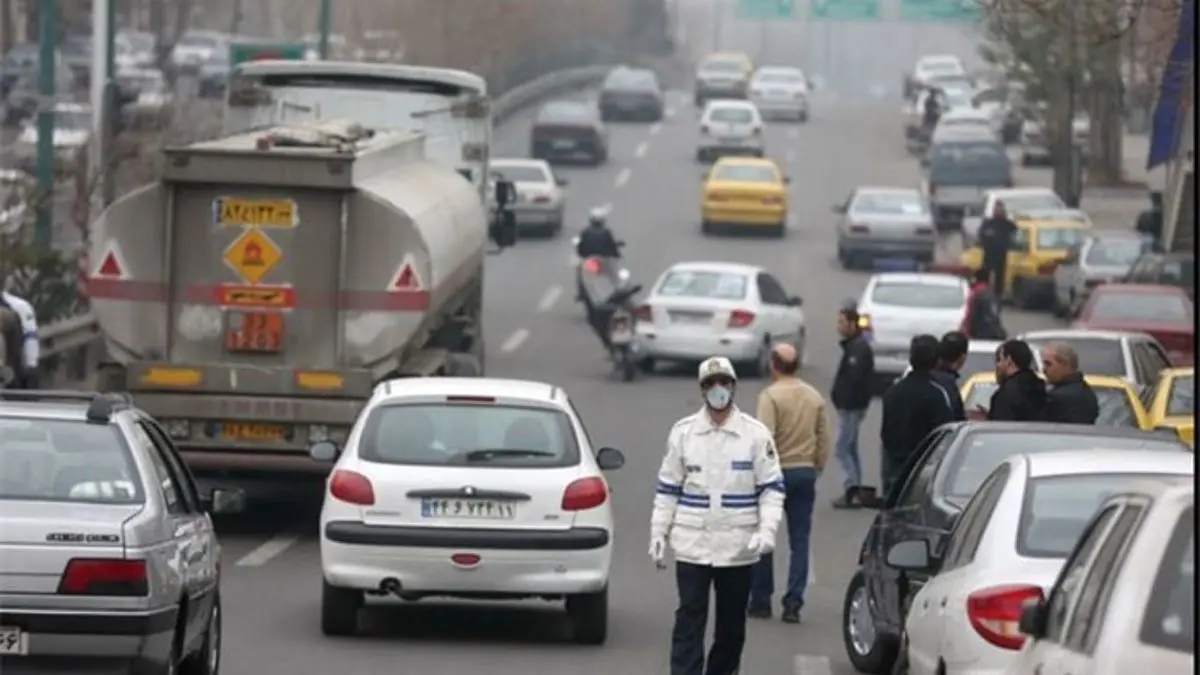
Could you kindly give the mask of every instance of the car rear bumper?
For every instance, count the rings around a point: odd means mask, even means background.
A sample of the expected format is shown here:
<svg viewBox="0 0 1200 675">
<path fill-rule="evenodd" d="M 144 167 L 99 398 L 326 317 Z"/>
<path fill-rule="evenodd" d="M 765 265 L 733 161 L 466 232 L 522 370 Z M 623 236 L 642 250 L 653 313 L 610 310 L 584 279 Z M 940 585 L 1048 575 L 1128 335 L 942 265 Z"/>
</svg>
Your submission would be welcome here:
<svg viewBox="0 0 1200 675">
<path fill-rule="evenodd" d="M 559 205 L 546 207 L 524 206 L 518 206 L 512 209 L 518 227 L 538 227 L 560 225 L 563 220 L 563 207 Z"/>
<path fill-rule="evenodd" d="M 774 99 L 754 98 L 753 101 L 762 116 L 774 118 L 781 117 L 798 117 L 808 114 L 808 103 L 806 99 Z"/>
<path fill-rule="evenodd" d="M 753 226 L 778 226 L 786 223 L 786 208 L 741 208 L 734 206 L 703 206 L 702 211 L 702 219 L 706 222 L 714 224 L 742 225 Z"/>
<path fill-rule="evenodd" d="M 28 653 L 23 657 L 0 657 L 0 671 L 7 675 L 15 673 L 127 673 L 145 665 L 164 664 L 169 656 L 178 616 L 177 607 L 142 613 L 120 613 L 78 612 L 0 608 L 0 626 L 20 628 L 27 641 Z"/>
<path fill-rule="evenodd" d="M 651 326 L 640 324 L 637 329 L 641 358 L 648 358 L 687 361 L 700 361 L 713 356 L 723 356 L 733 361 L 748 361 L 757 359 L 762 345 L 761 338 L 754 332 L 731 332 L 723 334 L 699 335 L 692 333 L 682 333 L 669 330 L 663 331 Z"/>
<path fill-rule="evenodd" d="M 702 99 L 745 99 L 747 93 L 745 84 L 709 84 L 701 82 L 696 84 L 695 93 L 695 97 Z"/>
<path fill-rule="evenodd" d="M 843 252 L 851 254 L 864 254 L 882 256 L 892 255 L 899 256 L 924 257 L 932 258 L 936 250 L 936 242 L 928 239 L 867 239 L 845 238 L 840 241 L 840 246 Z"/>
<path fill-rule="evenodd" d="M 763 152 L 764 145 L 760 137 L 751 137 L 753 138 L 720 140 L 712 139 L 704 139 L 698 145 L 698 151 L 718 154 L 754 154 Z"/>
<path fill-rule="evenodd" d="M 455 595 L 486 594 L 553 595 L 593 592 L 606 586 L 611 565 L 612 547 L 610 533 L 602 528 L 575 528 L 553 531 L 537 531 L 384 527 L 337 521 L 326 524 L 321 542 L 322 571 L 326 580 L 334 586 L 367 590 L 378 589 L 385 578 L 398 580 L 402 592 Z M 450 560 L 454 553 L 475 553 L 482 558 L 476 566 L 464 568 Z"/>
</svg>

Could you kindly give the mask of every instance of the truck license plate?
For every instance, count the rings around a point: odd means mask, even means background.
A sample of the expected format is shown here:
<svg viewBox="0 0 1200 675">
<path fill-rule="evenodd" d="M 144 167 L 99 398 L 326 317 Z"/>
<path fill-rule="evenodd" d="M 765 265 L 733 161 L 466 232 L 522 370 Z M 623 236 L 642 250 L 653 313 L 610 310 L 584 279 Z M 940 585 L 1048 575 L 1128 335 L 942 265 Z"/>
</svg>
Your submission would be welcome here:
<svg viewBox="0 0 1200 675">
<path fill-rule="evenodd" d="M 27 655 L 28 651 L 28 635 L 23 633 L 20 628 L 12 627 L 0 627 L 0 655 L 15 655 L 20 656 Z"/>
<path fill-rule="evenodd" d="M 283 349 L 285 315 L 278 312 L 254 312 L 228 311 L 227 316 L 226 335 L 226 349 L 231 352 L 268 353 L 277 353 Z"/>
<path fill-rule="evenodd" d="M 248 423 L 223 423 L 222 428 L 222 436 L 227 439 L 257 442 L 281 442 L 286 440 L 287 434 L 287 428 L 283 425 Z"/>
</svg>

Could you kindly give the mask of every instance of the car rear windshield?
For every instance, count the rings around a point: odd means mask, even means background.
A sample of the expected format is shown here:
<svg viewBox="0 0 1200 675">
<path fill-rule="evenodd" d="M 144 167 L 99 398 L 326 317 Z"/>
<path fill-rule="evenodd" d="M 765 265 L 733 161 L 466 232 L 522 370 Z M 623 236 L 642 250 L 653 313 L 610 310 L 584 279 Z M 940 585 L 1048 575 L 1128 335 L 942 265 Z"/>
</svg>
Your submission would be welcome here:
<svg viewBox="0 0 1200 675">
<path fill-rule="evenodd" d="M 916 193 L 863 193 L 856 198 L 850 211 L 867 215 L 919 215 L 926 214 L 927 210 L 923 199 Z"/>
<path fill-rule="evenodd" d="M 1018 527 L 1016 545 L 1019 555 L 1031 558 L 1067 558 L 1096 509 L 1112 495 L 1126 489 L 1130 482 L 1139 478 L 1158 477 L 1165 478 L 1169 475 L 1099 473 L 1035 478 L 1028 484 Z"/>
<path fill-rule="evenodd" d="M 736 60 L 726 59 L 717 59 L 704 62 L 701 67 L 701 72 L 726 73 L 739 73 L 744 70 L 745 66 L 742 62 Z"/>
<path fill-rule="evenodd" d="M 579 449 L 569 418 L 562 412 L 543 408 L 473 402 L 459 403 L 449 401 L 442 403 L 382 405 L 371 411 L 364 426 L 359 453 L 362 460 L 390 464 L 434 466 L 480 466 L 536 468 L 570 466 L 579 462 Z"/>
<path fill-rule="evenodd" d="M 1189 506 L 1181 515 L 1176 525 L 1158 568 L 1145 611 L 1138 637 L 1143 643 L 1186 654 L 1194 654 L 1195 642 L 1195 524 L 1194 507 Z"/>
<path fill-rule="evenodd" d="M 714 180 L 748 182 L 763 182 L 774 183 L 780 180 L 775 170 L 769 166 L 740 164 L 742 165 L 725 165 L 717 167 L 713 175 Z"/>
<path fill-rule="evenodd" d="M 916 282 L 888 282 L 876 284 L 871 294 L 871 303 L 895 307 L 950 309 L 962 307 L 965 303 L 965 290 L 959 285 L 925 284 Z"/>
<path fill-rule="evenodd" d="M 1090 318 L 1117 321 L 1179 323 L 1190 322 L 1190 314 L 1184 298 L 1172 295 L 1133 293 L 1098 293 L 1091 308 Z"/>
<path fill-rule="evenodd" d="M 1116 340 L 1076 338 L 1062 340 L 1070 345 L 1078 355 L 1080 372 L 1096 375 L 1106 375 L 1122 377 L 1126 376 L 1126 367 L 1122 348 L 1120 342 Z M 1043 341 L 1037 342 L 1029 341 L 1031 346 L 1041 349 L 1050 341 Z"/>
<path fill-rule="evenodd" d="M 1032 453 L 1063 450 L 1083 450 L 1092 449 L 1182 451 L 1188 450 L 1178 440 L 1149 434 L 1142 436 L 1115 436 L 1098 427 L 1095 433 L 1081 434 L 1077 433 L 1061 434 L 1047 431 L 1025 432 L 991 432 L 979 431 L 970 433 L 950 459 L 945 470 L 946 496 L 957 502 L 966 503 L 986 477 L 1007 458 L 1017 453 Z"/>
<path fill-rule="evenodd" d="M 144 500 L 143 490 L 129 449 L 117 427 L 80 421 L 8 417 L 0 418 L 0 499 L 117 504 L 141 504 Z"/>
<path fill-rule="evenodd" d="M 604 88 L 611 88 L 651 89 L 655 88 L 656 82 L 654 74 L 646 71 L 635 71 L 625 70 L 623 71 L 614 71 L 605 79 Z"/>
<path fill-rule="evenodd" d="M 1003 146 L 995 141 L 972 142 L 951 141 L 936 144 L 929 150 L 929 182 L 939 185 L 970 185 L 991 186 L 1007 184 L 1011 177 L 1011 166 Z"/>
<path fill-rule="evenodd" d="M 1131 239 L 1115 239 L 1098 241 L 1089 249 L 1085 261 L 1087 265 L 1129 267 L 1149 248 L 1149 242 L 1144 240 L 1129 238 Z"/>
<path fill-rule="evenodd" d="M 1174 379 L 1168 397 L 1166 414 L 1170 416 L 1182 415 L 1189 416 L 1194 415 L 1195 382 L 1193 376 L 1181 376 Z"/>
<path fill-rule="evenodd" d="M 539 120 L 545 122 L 573 122 L 590 121 L 594 116 L 592 109 L 582 104 L 567 102 L 558 102 L 545 105 L 540 111 Z"/>
<path fill-rule="evenodd" d="M 1061 210 L 1065 208 L 1065 204 L 1054 194 L 1036 194 L 1007 195 L 1001 198 L 1005 205 L 1007 212 L 1014 215 Z"/>
<path fill-rule="evenodd" d="M 525 182 L 542 183 L 549 182 L 549 178 L 546 174 L 545 170 L 539 167 L 523 166 L 506 166 L 493 164 L 493 173 L 510 181 L 517 182 Z"/>
<path fill-rule="evenodd" d="M 747 296 L 748 280 L 744 275 L 734 273 L 680 270 L 670 272 L 661 284 L 657 292 L 660 296 L 714 299 L 719 300 L 742 300 Z"/>
<path fill-rule="evenodd" d="M 751 124 L 754 120 L 754 115 L 750 109 L 740 106 L 722 106 L 712 108 L 709 114 L 709 121 L 716 122 L 734 124 Z"/>
<path fill-rule="evenodd" d="M 1108 387 L 1092 387 L 1099 404 L 1099 415 L 1096 421 L 1097 426 L 1138 428 L 1140 424 L 1131 399 L 1123 389 Z M 969 392 L 968 400 L 964 402 L 966 409 L 972 409 L 979 405 L 986 409 L 990 407 L 990 400 L 997 388 L 996 382 L 977 383 Z"/>
</svg>

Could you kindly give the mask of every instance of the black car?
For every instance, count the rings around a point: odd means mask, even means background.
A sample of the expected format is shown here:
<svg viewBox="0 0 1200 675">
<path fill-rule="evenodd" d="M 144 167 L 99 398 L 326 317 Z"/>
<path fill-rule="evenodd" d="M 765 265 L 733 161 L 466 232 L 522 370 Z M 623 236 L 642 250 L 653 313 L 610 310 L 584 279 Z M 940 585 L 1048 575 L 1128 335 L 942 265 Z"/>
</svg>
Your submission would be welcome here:
<svg viewBox="0 0 1200 675">
<path fill-rule="evenodd" d="M 608 140 L 607 131 L 595 105 L 586 102 L 573 100 L 559 100 L 545 103 L 540 109 L 532 127 L 530 156 L 535 159 L 543 159 L 549 161 L 579 161 L 599 166 L 608 159 Z"/>
<path fill-rule="evenodd" d="M 661 86 L 655 73 L 651 70 L 620 67 L 609 73 L 603 84 L 599 99 L 599 107 L 602 120 L 630 120 L 656 122 L 662 120 L 664 115 L 664 98 Z"/>
<path fill-rule="evenodd" d="M 1185 252 L 1163 253 L 1148 252 L 1143 254 L 1136 260 L 1123 280 L 1123 283 L 1177 286 L 1181 288 L 1194 300 L 1195 273 L 1194 252 Z"/>
<path fill-rule="evenodd" d="M 885 565 L 889 549 L 900 541 L 926 539 L 935 559 L 940 556 L 954 522 L 986 477 L 1009 456 L 1023 453 L 1094 448 L 1140 450 L 1191 451 L 1176 438 L 1136 430 L 1084 425 L 968 421 L 943 425 L 925 438 L 915 452 L 899 488 L 889 494 L 863 542 L 859 557 L 859 569 L 848 585 L 843 606 L 842 635 L 849 660 L 860 673 L 889 674 L 896 660 L 908 602 L 928 577 L 900 571 Z"/>
<path fill-rule="evenodd" d="M 944 139 L 935 139 L 922 163 L 926 173 L 929 199 L 938 231 L 961 229 L 964 218 L 969 215 L 982 215 L 969 212 L 981 202 L 987 190 L 1014 186 L 1013 167 L 1005 148 L 998 138 L 983 138 L 952 135 Z"/>
</svg>

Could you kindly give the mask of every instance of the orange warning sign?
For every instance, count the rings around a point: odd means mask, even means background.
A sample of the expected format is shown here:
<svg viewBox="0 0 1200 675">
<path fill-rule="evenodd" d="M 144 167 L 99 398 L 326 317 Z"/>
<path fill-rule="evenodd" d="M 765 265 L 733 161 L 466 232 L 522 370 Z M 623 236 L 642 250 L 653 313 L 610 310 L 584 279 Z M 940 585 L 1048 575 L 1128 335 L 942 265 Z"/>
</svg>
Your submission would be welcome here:
<svg viewBox="0 0 1200 675">
<path fill-rule="evenodd" d="M 125 267 L 114 245 L 110 245 L 105 254 L 101 257 L 100 262 L 93 274 L 94 277 L 110 279 L 124 279 L 126 275 L 125 271 Z"/>
<path fill-rule="evenodd" d="M 252 307 L 282 309 L 290 309 L 295 307 L 295 290 L 289 286 L 245 286 L 224 284 L 217 287 L 217 303 L 224 307 Z"/>
<path fill-rule="evenodd" d="M 388 287 L 388 292 L 409 292 L 420 291 L 424 289 L 423 283 L 412 261 L 411 257 L 406 257 L 402 264 L 401 264 Z"/>
<path fill-rule="evenodd" d="M 283 252 L 267 235 L 255 228 L 246 231 L 236 239 L 225 251 L 223 259 L 230 268 L 249 284 L 258 284 L 273 269 L 279 264 L 283 257 Z"/>
</svg>

